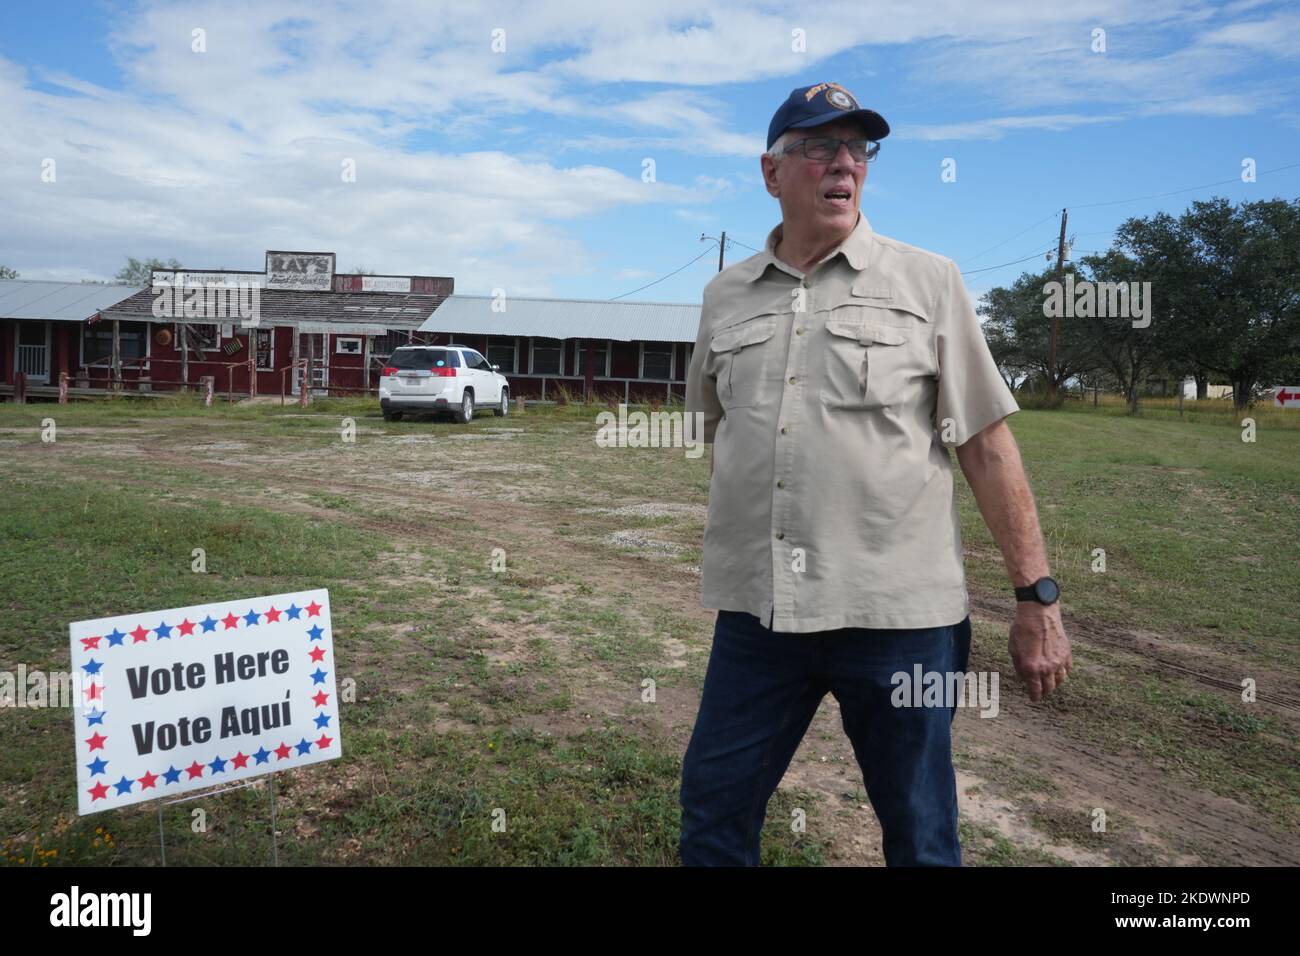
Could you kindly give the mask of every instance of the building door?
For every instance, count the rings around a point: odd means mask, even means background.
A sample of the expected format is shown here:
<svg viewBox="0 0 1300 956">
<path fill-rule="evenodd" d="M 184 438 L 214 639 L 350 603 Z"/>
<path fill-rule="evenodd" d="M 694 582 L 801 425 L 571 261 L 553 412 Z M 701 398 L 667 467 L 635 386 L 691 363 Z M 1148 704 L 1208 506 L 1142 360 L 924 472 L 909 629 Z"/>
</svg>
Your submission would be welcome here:
<svg viewBox="0 0 1300 956">
<path fill-rule="evenodd" d="M 308 384 L 313 395 L 326 395 L 329 382 L 329 357 L 327 351 L 327 336 L 322 333 L 299 333 L 298 363 L 307 360 L 309 373 Z M 301 365 L 297 364 L 294 369 L 294 394 L 300 389 Z"/>
<path fill-rule="evenodd" d="M 48 384 L 50 379 L 50 322 L 18 322 L 18 343 L 15 359 L 15 372 L 25 373 L 28 384 Z"/>
</svg>

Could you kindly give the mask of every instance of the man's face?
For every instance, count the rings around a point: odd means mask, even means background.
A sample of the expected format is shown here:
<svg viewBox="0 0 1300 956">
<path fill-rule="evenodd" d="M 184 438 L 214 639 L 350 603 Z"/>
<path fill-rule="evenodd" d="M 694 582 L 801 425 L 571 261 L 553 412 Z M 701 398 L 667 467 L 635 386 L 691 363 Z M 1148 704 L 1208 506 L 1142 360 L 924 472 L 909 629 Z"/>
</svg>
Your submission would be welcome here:
<svg viewBox="0 0 1300 956">
<path fill-rule="evenodd" d="M 784 223 L 790 229 L 831 238 L 846 235 L 855 227 L 859 213 L 861 189 L 866 177 L 867 164 L 854 163 L 846 146 L 841 145 L 834 159 L 823 161 L 808 160 L 798 148 L 777 161 L 765 153 L 761 160 L 765 183 L 770 194 L 779 199 Z M 806 137 L 831 136 L 843 139 L 862 138 L 866 135 L 858 123 L 847 120 L 838 120 L 816 127 L 790 130 L 787 143 Z"/>
</svg>

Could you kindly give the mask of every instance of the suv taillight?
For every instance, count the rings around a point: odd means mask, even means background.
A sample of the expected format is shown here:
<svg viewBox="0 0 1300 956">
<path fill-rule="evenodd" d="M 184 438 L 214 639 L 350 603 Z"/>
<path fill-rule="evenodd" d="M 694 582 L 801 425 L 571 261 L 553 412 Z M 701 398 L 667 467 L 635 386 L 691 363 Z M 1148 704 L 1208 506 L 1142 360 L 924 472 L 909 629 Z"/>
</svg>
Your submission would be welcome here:
<svg viewBox="0 0 1300 956">
<path fill-rule="evenodd" d="M 398 374 L 398 369 L 395 367 L 384 367 L 382 371 L 382 376 L 390 376 Z"/>
<path fill-rule="evenodd" d="M 453 367 L 445 366 L 443 367 L 435 367 L 431 368 L 431 372 L 434 376 L 445 377 L 456 377 L 456 369 Z"/>
</svg>

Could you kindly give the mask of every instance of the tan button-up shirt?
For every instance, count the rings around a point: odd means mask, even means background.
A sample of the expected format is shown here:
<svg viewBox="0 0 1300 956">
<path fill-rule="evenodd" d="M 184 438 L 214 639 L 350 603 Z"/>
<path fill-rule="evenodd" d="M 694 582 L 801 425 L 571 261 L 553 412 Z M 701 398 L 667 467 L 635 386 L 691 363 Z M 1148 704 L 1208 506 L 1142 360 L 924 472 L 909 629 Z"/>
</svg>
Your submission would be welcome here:
<svg viewBox="0 0 1300 956">
<path fill-rule="evenodd" d="M 807 276 L 772 255 L 782 227 L 769 234 L 766 250 L 717 274 L 704 291 L 700 327 L 687 378 L 686 411 L 703 413 L 704 439 L 715 446 L 703 551 L 702 602 L 705 607 L 750 612 L 773 630 L 802 633 L 847 627 L 916 628 L 955 625 L 970 612 L 949 448 L 1019 409 L 988 349 L 954 261 L 874 233 L 864 215 L 851 235 Z"/>
</svg>

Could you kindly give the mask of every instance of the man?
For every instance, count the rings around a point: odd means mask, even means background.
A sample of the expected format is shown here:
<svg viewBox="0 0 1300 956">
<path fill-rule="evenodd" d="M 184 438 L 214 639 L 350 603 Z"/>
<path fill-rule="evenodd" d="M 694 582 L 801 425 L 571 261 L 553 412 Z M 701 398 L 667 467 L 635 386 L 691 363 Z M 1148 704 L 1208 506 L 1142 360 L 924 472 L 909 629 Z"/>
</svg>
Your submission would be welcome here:
<svg viewBox="0 0 1300 956">
<path fill-rule="evenodd" d="M 708 284 L 687 384 L 686 409 L 703 414 L 704 441 L 714 443 L 701 584 L 703 604 L 719 611 L 697 722 L 683 763 L 681 857 L 684 864 L 757 864 L 765 809 L 826 692 L 834 694 L 882 831 L 888 865 L 960 865 L 956 789 L 951 757 L 951 700 L 940 706 L 894 706 L 897 674 L 964 672 L 970 646 L 970 622 L 949 450 L 952 446 L 1003 557 L 1019 601 L 1010 632 L 1010 654 L 1032 701 L 1040 701 L 1065 680 L 1072 662 L 1033 500 L 1006 417 L 1018 409 L 988 350 L 959 272 L 951 260 L 876 234 L 858 208 L 868 163 L 890 127 L 837 83 L 795 89 L 773 117 L 761 166 L 767 191 L 779 200 L 783 221 L 771 232 L 764 252 L 728 268 Z"/>
</svg>

